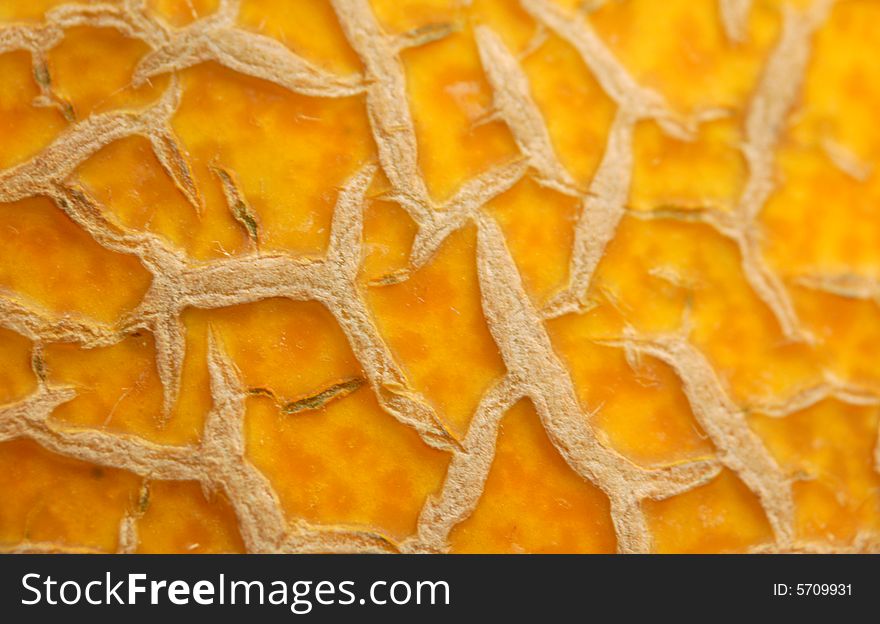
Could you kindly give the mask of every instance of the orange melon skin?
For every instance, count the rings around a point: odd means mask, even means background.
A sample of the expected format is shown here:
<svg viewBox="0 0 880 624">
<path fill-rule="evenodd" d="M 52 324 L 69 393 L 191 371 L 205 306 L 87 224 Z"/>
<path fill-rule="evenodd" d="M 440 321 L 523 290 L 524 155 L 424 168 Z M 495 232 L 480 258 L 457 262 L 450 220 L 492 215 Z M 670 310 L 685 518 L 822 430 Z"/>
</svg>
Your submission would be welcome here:
<svg viewBox="0 0 880 624">
<path fill-rule="evenodd" d="M 875 357 L 880 337 L 880 79 L 872 61 L 880 52 L 880 4 L 859 0 L 690 1 L 440 0 L 164 0 L 92 2 L 14 0 L 0 5 L 0 549 L 13 552 L 328 552 L 601 553 L 866 552 L 880 550 L 880 374 Z"/>
</svg>

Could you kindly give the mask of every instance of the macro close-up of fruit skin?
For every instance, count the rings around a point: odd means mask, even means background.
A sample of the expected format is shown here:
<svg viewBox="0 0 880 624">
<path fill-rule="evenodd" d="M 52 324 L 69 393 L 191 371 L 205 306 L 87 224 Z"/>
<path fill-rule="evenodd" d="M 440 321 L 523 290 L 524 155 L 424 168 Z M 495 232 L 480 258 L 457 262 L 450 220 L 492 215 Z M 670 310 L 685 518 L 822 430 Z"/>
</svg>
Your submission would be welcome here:
<svg viewBox="0 0 880 624">
<path fill-rule="evenodd" d="M 880 1 L 851 0 L 6 0 L 0 4 L 0 546 L 3 552 L 210 553 L 268 552 L 537 553 L 880 552 L 880 122 Z"/>
</svg>

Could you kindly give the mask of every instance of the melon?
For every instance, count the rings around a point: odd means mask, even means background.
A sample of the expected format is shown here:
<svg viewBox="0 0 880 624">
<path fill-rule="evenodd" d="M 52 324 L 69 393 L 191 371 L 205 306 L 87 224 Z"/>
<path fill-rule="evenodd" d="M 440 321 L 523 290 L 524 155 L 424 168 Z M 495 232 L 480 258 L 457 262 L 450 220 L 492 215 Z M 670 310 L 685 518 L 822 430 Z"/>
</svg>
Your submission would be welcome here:
<svg viewBox="0 0 880 624">
<path fill-rule="evenodd" d="M 880 366 L 880 72 L 880 4 L 869 0 L 85 0 L 9 0 L 0 4 L 0 546 L 10 552 L 214 553 L 218 552 L 589 553 L 863 552 L 880 550 Z"/>
</svg>

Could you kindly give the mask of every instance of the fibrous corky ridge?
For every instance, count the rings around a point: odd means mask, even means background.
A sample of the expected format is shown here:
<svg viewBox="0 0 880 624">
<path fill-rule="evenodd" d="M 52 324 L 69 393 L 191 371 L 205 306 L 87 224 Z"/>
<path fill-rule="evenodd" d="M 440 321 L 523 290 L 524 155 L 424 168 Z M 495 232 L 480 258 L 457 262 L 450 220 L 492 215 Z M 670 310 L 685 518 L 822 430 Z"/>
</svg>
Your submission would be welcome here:
<svg viewBox="0 0 880 624">
<path fill-rule="evenodd" d="M 90 2 L 7 2 L 0 12 L 0 548 L 17 552 L 860 552 L 880 549 L 880 374 L 873 356 L 880 342 L 880 134 L 873 120 L 880 101 L 878 6 L 861 0 L 650 2 L 304 0 L 299 2 L 105 0 Z"/>
</svg>

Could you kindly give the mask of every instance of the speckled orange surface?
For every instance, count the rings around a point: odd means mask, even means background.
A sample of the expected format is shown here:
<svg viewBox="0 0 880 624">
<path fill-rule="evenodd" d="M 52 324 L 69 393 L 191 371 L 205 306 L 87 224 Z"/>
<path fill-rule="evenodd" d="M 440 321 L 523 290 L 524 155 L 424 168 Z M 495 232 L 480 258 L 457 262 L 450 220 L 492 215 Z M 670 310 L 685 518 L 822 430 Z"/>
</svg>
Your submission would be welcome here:
<svg viewBox="0 0 880 624">
<path fill-rule="evenodd" d="M 871 0 L 521 0 L 110 0 L 78 3 L 11 0 L 0 3 L 0 549 L 16 551 L 235 552 L 249 551 L 622 552 L 863 551 L 880 549 L 880 363 L 880 69 L 880 4 Z"/>
</svg>

